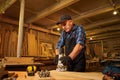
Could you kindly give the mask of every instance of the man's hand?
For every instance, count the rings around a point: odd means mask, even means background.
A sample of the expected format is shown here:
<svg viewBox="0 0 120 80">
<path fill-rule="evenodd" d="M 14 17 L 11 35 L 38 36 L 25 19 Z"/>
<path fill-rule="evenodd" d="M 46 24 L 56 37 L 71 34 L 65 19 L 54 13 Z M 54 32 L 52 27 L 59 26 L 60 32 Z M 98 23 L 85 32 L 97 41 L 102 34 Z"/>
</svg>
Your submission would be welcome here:
<svg viewBox="0 0 120 80">
<path fill-rule="evenodd" d="M 55 65 L 56 64 L 57 66 L 58 62 L 58 55 L 56 55 L 53 61 Z"/>
<path fill-rule="evenodd" d="M 61 57 L 60 59 L 64 66 L 65 65 L 70 65 L 72 63 L 72 59 L 68 56 L 63 56 L 65 57 Z"/>
</svg>

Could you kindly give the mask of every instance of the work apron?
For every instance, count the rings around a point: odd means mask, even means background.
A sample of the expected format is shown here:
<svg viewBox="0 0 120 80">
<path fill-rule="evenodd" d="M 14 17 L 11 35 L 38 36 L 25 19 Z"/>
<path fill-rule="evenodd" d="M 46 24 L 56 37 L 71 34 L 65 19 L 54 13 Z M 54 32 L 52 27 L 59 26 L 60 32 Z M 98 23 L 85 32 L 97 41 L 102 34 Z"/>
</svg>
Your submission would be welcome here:
<svg viewBox="0 0 120 80">
<path fill-rule="evenodd" d="M 81 51 L 76 57 L 70 64 L 71 65 L 67 66 L 67 70 L 70 71 L 84 72 L 85 70 L 86 61 L 85 60 L 85 46 Z M 74 36 L 70 38 L 66 38 L 65 41 L 65 55 L 67 56 L 71 53 L 74 48 L 76 44 L 76 40 L 75 36 Z"/>
</svg>

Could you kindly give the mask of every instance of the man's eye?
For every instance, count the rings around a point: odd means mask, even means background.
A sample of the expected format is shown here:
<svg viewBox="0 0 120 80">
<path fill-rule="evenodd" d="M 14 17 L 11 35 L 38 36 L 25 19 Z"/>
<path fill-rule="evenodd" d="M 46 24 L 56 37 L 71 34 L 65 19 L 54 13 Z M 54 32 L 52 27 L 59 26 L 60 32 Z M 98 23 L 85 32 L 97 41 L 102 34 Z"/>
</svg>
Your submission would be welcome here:
<svg viewBox="0 0 120 80">
<path fill-rule="evenodd" d="M 64 26 L 67 24 L 65 23 L 60 24 L 63 26 Z"/>
</svg>

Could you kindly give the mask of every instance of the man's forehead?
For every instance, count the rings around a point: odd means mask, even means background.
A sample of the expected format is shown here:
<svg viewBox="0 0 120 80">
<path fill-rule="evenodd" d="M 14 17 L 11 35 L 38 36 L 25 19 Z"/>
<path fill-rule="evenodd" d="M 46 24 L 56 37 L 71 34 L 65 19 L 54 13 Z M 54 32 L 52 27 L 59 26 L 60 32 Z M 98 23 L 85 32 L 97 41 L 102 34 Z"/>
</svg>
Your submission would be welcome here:
<svg viewBox="0 0 120 80">
<path fill-rule="evenodd" d="M 67 22 L 71 21 L 73 20 L 67 20 L 61 23 L 62 24 L 63 24 Z"/>
</svg>

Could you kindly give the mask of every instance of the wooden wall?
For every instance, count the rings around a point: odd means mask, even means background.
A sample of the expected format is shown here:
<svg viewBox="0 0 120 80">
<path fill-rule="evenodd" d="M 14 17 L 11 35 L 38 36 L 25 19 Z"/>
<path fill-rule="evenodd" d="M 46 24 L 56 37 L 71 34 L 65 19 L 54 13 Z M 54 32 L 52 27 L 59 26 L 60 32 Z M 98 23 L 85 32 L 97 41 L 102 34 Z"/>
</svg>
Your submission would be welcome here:
<svg viewBox="0 0 120 80">
<path fill-rule="evenodd" d="M 86 55 L 88 59 L 91 59 L 95 57 L 102 59 L 107 58 L 116 58 L 120 56 L 120 48 L 119 44 L 120 46 L 120 41 L 115 39 L 112 40 L 111 38 L 111 40 L 98 42 L 96 43 L 88 43 L 90 42 L 89 40 L 87 44 Z"/>
<path fill-rule="evenodd" d="M 22 50 L 20 51 L 22 51 L 21 56 L 53 56 L 55 55 L 54 50 L 57 42 L 59 38 L 59 36 L 54 35 L 39 31 L 30 29 L 26 27 L 24 27 L 23 42 Z M 6 23 L 0 22 L 0 57 L 9 57 L 18 56 L 16 55 L 17 53 L 17 49 L 18 33 L 18 26 L 16 25 L 14 25 Z M 100 43 L 89 44 L 89 42 L 88 40 L 87 46 L 87 50 L 86 52 L 87 56 L 93 57 L 96 56 L 101 58 L 107 50 L 108 53 L 108 51 L 112 52 L 118 50 L 119 50 L 119 46 L 120 44 L 119 40 L 114 41 L 112 40 L 110 41 L 103 42 L 103 45 L 100 41 Z M 117 43 L 117 45 L 113 45 L 115 44 Z"/>
<path fill-rule="evenodd" d="M 54 49 L 59 37 L 59 36 L 54 35 L 38 31 L 26 28 L 24 28 L 23 41 L 22 51 L 21 55 L 24 56 L 47 56 L 45 55 L 50 56 L 54 56 Z M 0 23 L 0 57 L 5 57 L 14 56 L 18 56 L 16 55 L 17 53 L 17 49 L 18 33 L 18 26 L 5 23 L 1 22 Z"/>
</svg>

